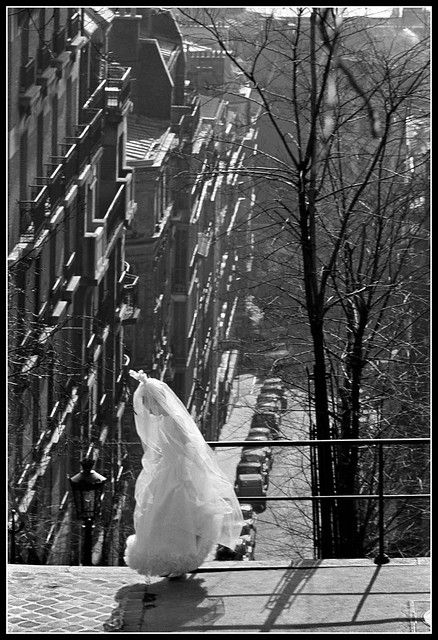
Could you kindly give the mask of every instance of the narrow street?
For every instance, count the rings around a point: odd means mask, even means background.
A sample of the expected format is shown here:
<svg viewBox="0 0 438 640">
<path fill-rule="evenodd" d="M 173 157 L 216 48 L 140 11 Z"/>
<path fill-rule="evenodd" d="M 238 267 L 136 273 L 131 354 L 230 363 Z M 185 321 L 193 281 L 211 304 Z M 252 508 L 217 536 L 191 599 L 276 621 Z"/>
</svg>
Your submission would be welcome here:
<svg viewBox="0 0 438 640">
<path fill-rule="evenodd" d="M 292 502 L 267 502 L 267 509 L 256 517 L 257 533 L 256 537 L 255 560 L 267 560 L 274 557 L 290 560 L 313 558 L 312 521 L 312 512 L 311 503 L 306 501 Z M 270 474 L 268 496 L 295 495 L 311 495 L 310 484 L 309 452 L 307 448 L 282 448 L 273 446 L 273 464 Z M 244 439 L 248 433 L 258 394 L 263 381 L 250 373 L 235 377 L 230 405 L 231 410 L 221 433 L 221 440 Z M 303 410 L 298 393 L 287 393 L 288 407 L 283 416 L 281 428 L 285 439 L 308 439 L 307 416 Z M 240 459 L 241 449 L 217 448 L 216 453 L 220 466 L 230 480 L 234 483 L 236 466 Z"/>
</svg>

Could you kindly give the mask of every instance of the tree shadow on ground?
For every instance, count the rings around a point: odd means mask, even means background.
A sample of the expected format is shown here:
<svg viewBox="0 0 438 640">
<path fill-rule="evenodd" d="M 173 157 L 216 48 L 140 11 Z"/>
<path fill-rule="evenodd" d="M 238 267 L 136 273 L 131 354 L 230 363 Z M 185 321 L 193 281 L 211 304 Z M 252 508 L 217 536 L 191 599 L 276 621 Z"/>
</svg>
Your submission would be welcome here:
<svg viewBox="0 0 438 640">
<path fill-rule="evenodd" d="M 192 622 L 196 622 L 196 626 L 211 625 L 224 615 L 224 604 L 222 598 L 210 598 L 206 588 L 202 586 L 203 579 L 191 576 L 181 580 L 170 580 L 164 579 L 150 585 L 139 583 L 123 587 L 116 593 L 115 598 L 118 605 L 112 612 L 108 620 L 103 623 L 103 632 L 148 632 L 189 631 Z"/>
</svg>

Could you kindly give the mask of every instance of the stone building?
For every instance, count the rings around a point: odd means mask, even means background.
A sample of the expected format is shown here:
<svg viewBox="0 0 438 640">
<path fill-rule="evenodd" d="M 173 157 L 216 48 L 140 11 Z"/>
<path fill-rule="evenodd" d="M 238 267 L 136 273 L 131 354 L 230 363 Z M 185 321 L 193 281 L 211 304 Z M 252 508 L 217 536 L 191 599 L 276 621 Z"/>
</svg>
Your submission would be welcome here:
<svg viewBox="0 0 438 640">
<path fill-rule="evenodd" d="M 68 476 L 79 472 L 81 457 L 93 456 L 96 470 L 107 478 L 100 522 L 93 537 L 93 563 L 122 564 L 125 537 L 132 531 L 132 497 L 138 454 L 128 391 L 127 364 L 167 381 L 184 401 L 206 438 L 216 439 L 227 414 L 227 403 L 238 357 L 234 338 L 241 294 L 238 279 L 245 271 L 251 233 L 249 222 L 254 201 L 254 188 L 244 169 L 256 149 L 256 128 L 246 127 L 241 133 L 241 107 L 190 82 L 186 72 L 186 50 L 173 12 L 149 8 L 62 8 L 9 9 L 8 114 L 9 366 L 9 464 L 10 504 L 15 551 L 11 561 L 77 565 L 84 545 L 69 493 Z M 211 85 L 206 68 L 202 79 Z"/>
<path fill-rule="evenodd" d="M 229 341 L 233 334 L 233 319 L 237 304 L 235 278 L 239 252 L 232 226 L 240 224 L 239 237 L 243 236 L 251 200 L 251 190 L 238 187 L 245 180 L 238 175 L 254 144 L 254 130 L 249 134 L 245 150 L 234 128 L 235 116 L 226 100 L 198 92 L 186 73 L 187 55 L 177 20 L 171 11 L 148 8 L 133 8 L 115 13 L 109 47 L 120 64 L 131 64 L 135 78 L 132 90 L 133 112 L 128 116 L 127 161 L 133 169 L 138 213 L 127 237 L 126 258 L 139 278 L 139 305 L 142 311 L 139 322 L 127 332 L 127 346 L 134 368 L 140 368 L 168 382 L 185 403 L 207 437 L 217 438 L 223 418 L 235 357 L 230 358 Z"/>
<path fill-rule="evenodd" d="M 130 106 L 130 68 L 108 63 L 108 35 L 111 30 L 113 13 L 105 9 L 68 7 L 14 8 L 8 9 L 8 137 L 9 405 L 9 504 L 14 513 L 16 561 L 76 564 L 80 553 L 80 532 L 69 497 L 68 475 L 80 471 L 79 460 L 85 455 L 94 456 L 96 469 L 109 479 L 103 513 L 105 536 L 111 537 L 113 517 L 119 507 L 118 479 L 121 471 L 120 428 L 124 410 L 123 392 L 124 326 L 136 319 L 132 281 L 125 265 L 125 233 L 136 211 L 132 193 L 132 175 L 125 162 L 126 122 Z"/>
</svg>

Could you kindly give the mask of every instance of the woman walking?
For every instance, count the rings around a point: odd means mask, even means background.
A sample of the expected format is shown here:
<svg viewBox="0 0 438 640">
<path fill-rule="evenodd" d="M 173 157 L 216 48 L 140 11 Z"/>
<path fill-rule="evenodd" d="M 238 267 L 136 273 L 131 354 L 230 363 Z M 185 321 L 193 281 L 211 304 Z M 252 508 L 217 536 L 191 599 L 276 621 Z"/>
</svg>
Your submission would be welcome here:
<svg viewBox="0 0 438 640">
<path fill-rule="evenodd" d="M 244 521 L 241 510 L 232 485 L 220 470 L 213 454 L 184 405 L 166 383 L 154 378 L 150 378 L 142 371 L 138 372 L 130 371 L 130 375 L 140 382 L 133 396 L 136 429 L 143 446 L 142 469 L 136 481 L 134 521 L 135 533 L 126 540 L 125 563 L 142 575 L 175 577 L 194 570 L 202 563 L 217 544 L 232 548 L 236 545 Z"/>
</svg>

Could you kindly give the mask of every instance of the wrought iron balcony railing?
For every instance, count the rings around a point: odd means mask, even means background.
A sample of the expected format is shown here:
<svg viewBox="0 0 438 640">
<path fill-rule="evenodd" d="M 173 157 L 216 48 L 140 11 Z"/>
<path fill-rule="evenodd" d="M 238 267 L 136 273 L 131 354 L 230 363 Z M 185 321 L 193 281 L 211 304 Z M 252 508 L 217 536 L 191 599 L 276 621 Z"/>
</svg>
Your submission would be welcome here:
<svg viewBox="0 0 438 640">
<path fill-rule="evenodd" d="M 131 68 L 125 68 L 118 65 L 110 65 L 108 71 L 108 76 L 105 88 L 105 103 L 106 109 L 110 112 L 119 112 L 122 110 L 130 95 Z"/>
<path fill-rule="evenodd" d="M 103 123 L 103 109 L 95 110 L 88 109 L 87 113 L 88 117 L 88 122 L 78 125 L 78 134 L 73 138 L 68 140 L 77 144 L 78 150 L 78 159 L 79 169 L 85 165 L 91 158 L 101 144 L 102 143 Z"/>
<path fill-rule="evenodd" d="M 64 154 L 62 157 L 63 171 L 65 183 L 66 190 L 68 187 L 78 175 L 79 169 L 79 155 L 78 148 L 77 144 L 68 144 L 65 149 Z"/>
<path fill-rule="evenodd" d="M 58 164 L 53 166 L 51 170 L 47 179 L 47 183 L 49 188 L 50 199 L 50 203 L 52 208 L 60 201 L 63 196 L 65 192 L 65 185 L 63 169 L 63 164 Z"/>
<path fill-rule="evenodd" d="M 26 232 L 30 225 L 32 225 L 34 235 L 38 234 L 45 222 L 51 210 L 50 196 L 49 187 L 46 185 L 33 188 L 36 192 L 30 200 L 26 201 L 20 201 L 20 233 Z"/>
<path fill-rule="evenodd" d="M 116 182 L 117 190 L 115 194 L 107 208 L 102 210 L 100 214 L 103 217 L 94 218 L 93 223 L 96 226 L 102 226 L 105 230 L 106 242 L 109 242 L 125 219 L 126 205 L 126 182 Z"/>
<path fill-rule="evenodd" d="M 107 82 L 106 80 L 102 80 L 82 107 L 81 112 L 81 122 L 88 122 L 88 112 L 91 110 L 97 110 L 104 109 L 105 105 L 105 87 Z"/>
<path fill-rule="evenodd" d="M 120 321 L 126 324 L 131 324 L 136 322 L 140 314 L 140 310 L 138 304 L 138 292 L 139 276 L 136 275 L 130 272 L 130 265 L 125 263 L 126 267 L 118 281 L 117 308 L 118 317 Z"/>
</svg>

